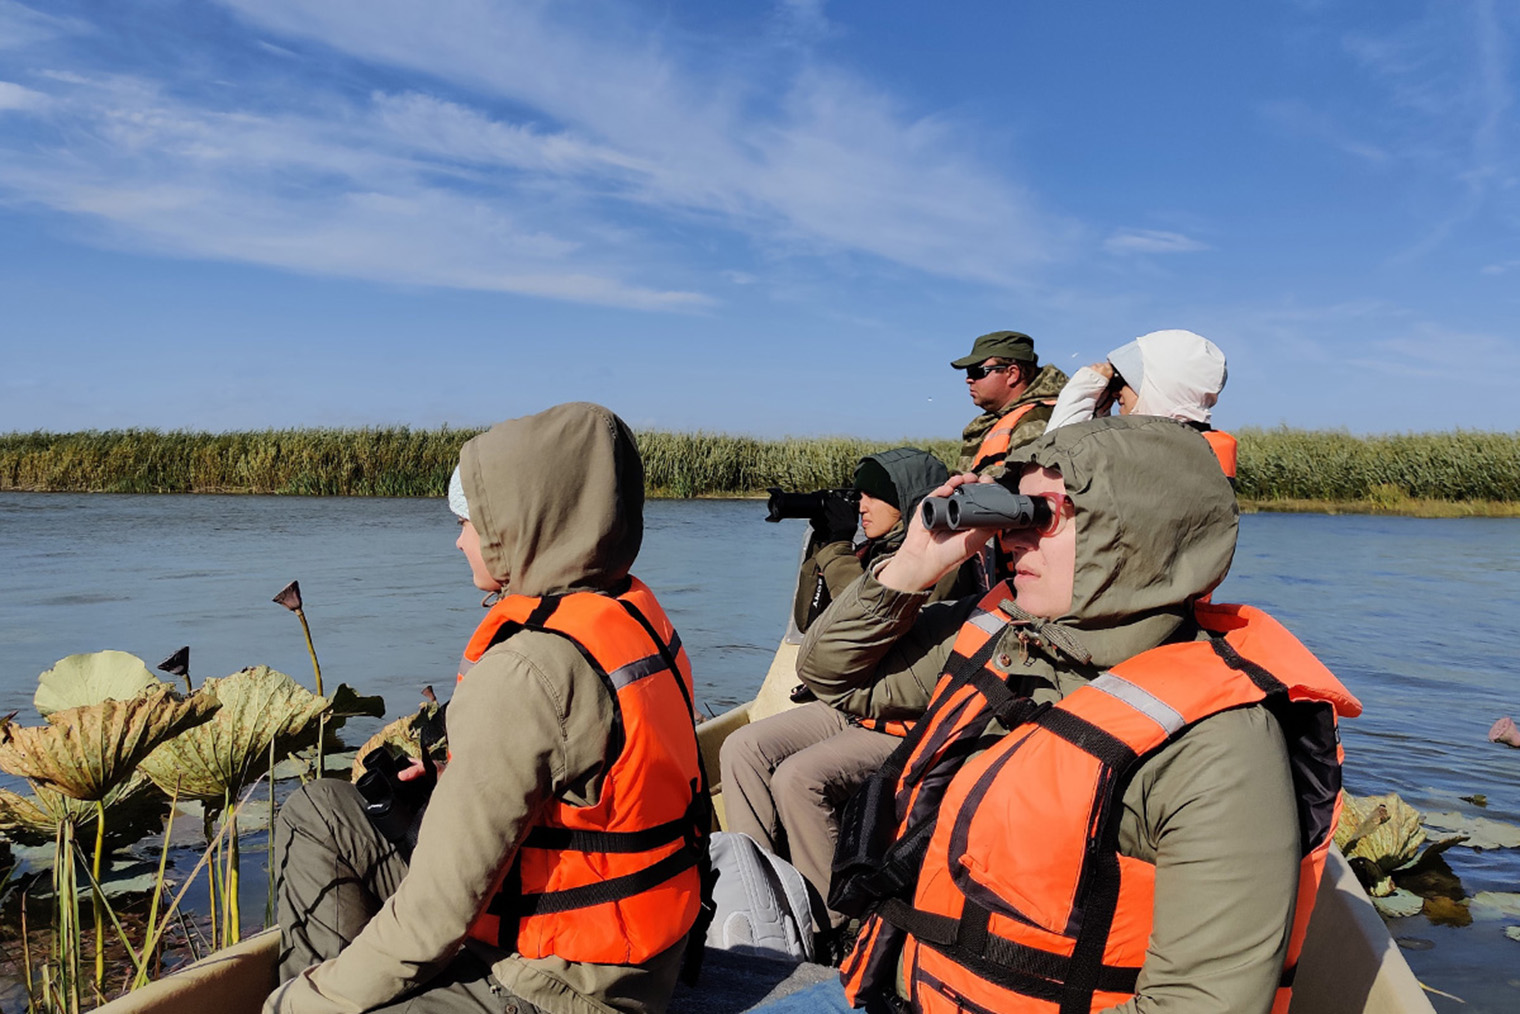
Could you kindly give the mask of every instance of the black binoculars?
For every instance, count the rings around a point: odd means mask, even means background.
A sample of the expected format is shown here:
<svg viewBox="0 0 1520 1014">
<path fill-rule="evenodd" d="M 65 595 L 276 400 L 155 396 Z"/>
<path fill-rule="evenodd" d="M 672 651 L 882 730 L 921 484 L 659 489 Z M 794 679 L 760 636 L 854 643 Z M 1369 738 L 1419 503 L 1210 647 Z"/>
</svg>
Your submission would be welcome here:
<svg viewBox="0 0 1520 1014">
<path fill-rule="evenodd" d="M 768 515 L 765 520 L 769 522 L 778 522 L 785 519 L 813 519 L 822 517 L 830 501 L 842 502 L 853 506 L 859 503 L 860 493 L 852 488 L 819 490 L 805 493 L 787 492 L 778 487 L 770 487 L 767 505 Z"/>
<path fill-rule="evenodd" d="M 436 779 L 436 770 L 429 764 L 423 777 L 409 781 L 400 780 L 397 759 L 383 746 L 373 750 L 362 760 L 365 770 L 354 786 L 364 801 L 364 811 L 377 831 L 397 848 L 403 859 L 408 860 L 416 844 L 420 824 Z"/>
<path fill-rule="evenodd" d="M 1015 493 L 996 483 L 976 483 L 959 486 L 947 497 L 928 497 L 921 502 L 921 515 L 925 528 L 931 531 L 957 531 L 976 528 L 1004 529 L 1042 527 L 1051 522 L 1052 510 L 1048 499 Z"/>
</svg>

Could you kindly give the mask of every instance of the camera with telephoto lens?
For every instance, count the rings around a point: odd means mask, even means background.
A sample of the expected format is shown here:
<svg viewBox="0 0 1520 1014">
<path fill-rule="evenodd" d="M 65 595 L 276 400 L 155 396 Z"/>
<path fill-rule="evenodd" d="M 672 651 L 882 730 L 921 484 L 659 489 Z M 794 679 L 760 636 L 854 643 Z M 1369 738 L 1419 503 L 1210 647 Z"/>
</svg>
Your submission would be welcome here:
<svg viewBox="0 0 1520 1014">
<path fill-rule="evenodd" d="M 765 520 L 769 522 L 778 522 L 785 519 L 800 519 L 813 520 L 823 518 L 831 502 L 847 505 L 852 513 L 860 498 L 859 492 L 853 488 L 825 489 L 804 493 L 787 492 L 778 487 L 771 487 L 766 491 L 770 494 L 767 504 L 768 514 Z"/>
<path fill-rule="evenodd" d="M 1043 497 L 1033 497 L 1016 493 L 997 483 L 970 483 L 958 487 L 947 497 L 928 497 L 921 502 L 921 514 L 924 525 L 929 531 L 957 531 L 976 528 L 1007 529 L 1042 527 L 1050 522 L 1052 515 L 1050 503 Z"/>
</svg>

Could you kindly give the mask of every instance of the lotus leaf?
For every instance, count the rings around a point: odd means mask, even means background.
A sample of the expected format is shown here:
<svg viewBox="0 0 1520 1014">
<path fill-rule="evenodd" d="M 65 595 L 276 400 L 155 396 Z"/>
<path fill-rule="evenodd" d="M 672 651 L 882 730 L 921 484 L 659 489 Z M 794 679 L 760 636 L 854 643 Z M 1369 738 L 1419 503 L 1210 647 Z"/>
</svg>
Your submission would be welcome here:
<svg viewBox="0 0 1520 1014">
<path fill-rule="evenodd" d="M 1421 814 L 1393 792 L 1383 796 L 1358 797 L 1342 792 L 1343 808 L 1334 838 L 1348 859 L 1365 859 L 1383 874 L 1390 873 L 1416 858 L 1426 837 L 1421 825 Z"/>
<path fill-rule="evenodd" d="M 56 711 L 98 703 L 108 699 L 127 700 L 146 689 L 160 684 L 140 658 L 123 651 L 107 650 L 97 652 L 71 655 L 55 663 L 54 667 L 40 674 L 33 704 L 44 718 Z"/>
<path fill-rule="evenodd" d="M 1425 824 L 1433 831 L 1438 833 L 1464 835 L 1466 839 L 1464 843 L 1467 847 L 1479 849 L 1520 848 L 1520 827 L 1488 818 L 1465 815 L 1457 812 L 1439 812 L 1430 814 L 1425 819 Z"/>
<path fill-rule="evenodd" d="M 81 800 L 98 800 L 134 771 L 137 765 L 161 743 L 187 729 L 207 721 L 219 706 L 214 698 L 198 693 L 182 699 L 172 687 L 160 684 L 128 700 L 106 699 L 100 703 L 64 709 L 49 714 L 47 726 L 25 727 L 10 724 L 0 727 L 0 768 Z"/>
<path fill-rule="evenodd" d="M 1480 891 L 1471 899 L 1470 908 L 1475 919 L 1507 919 L 1520 918 L 1520 894 L 1509 892 Z"/>
<path fill-rule="evenodd" d="M 330 703 L 300 686 L 291 677 L 265 666 L 255 666 L 226 677 L 205 680 L 202 690 L 215 695 L 223 706 L 211 720 L 163 744 L 144 761 L 141 768 L 164 792 L 172 792 L 178 783 L 181 798 L 197 798 L 216 805 L 229 793 L 234 795 L 267 765 L 270 741 L 276 741 L 276 750 L 316 721 Z"/>
<path fill-rule="evenodd" d="M 96 803 L 73 799 L 44 786 L 33 784 L 33 796 L 27 798 L 7 790 L 0 790 L 0 832 L 13 841 L 25 845 L 49 845 L 53 843 L 59 822 L 69 818 L 86 834 L 90 833 L 97 815 Z M 167 810 L 167 801 L 147 777 L 133 775 L 108 793 L 104 801 L 107 812 L 107 849 L 114 849 L 135 844 L 161 828 L 163 815 Z"/>
<path fill-rule="evenodd" d="M 1397 889 L 1388 896 L 1374 898 L 1373 902 L 1378 911 L 1389 918 L 1403 918 L 1420 914 L 1424 907 L 1424 900 L 1417 895 L 1402 889 Z"/>
</svg>

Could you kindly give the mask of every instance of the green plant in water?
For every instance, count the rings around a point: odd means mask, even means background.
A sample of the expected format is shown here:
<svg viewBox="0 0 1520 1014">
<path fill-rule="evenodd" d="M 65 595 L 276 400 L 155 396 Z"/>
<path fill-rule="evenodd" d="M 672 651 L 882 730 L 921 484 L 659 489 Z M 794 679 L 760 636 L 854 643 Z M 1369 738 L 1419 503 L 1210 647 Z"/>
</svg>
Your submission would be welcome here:
<svg viewBox="0 0 1520 1014">
<path fill-rule="evenodd" d="M 148 675 L 140 659 L 123 652 L 68 657 L 39 677 L 39 709 L 47 716 L 47 725 L 27 728 L 8 721 L 0 725 L 0 769 L 28 779 L 33 787 L 35 804 L 11 793 L 0 799 L 0 807 L 21 822 L 37 825 L 51 818 L 54 832 L 54 879 L 60 983 L 72 1008 L 77 1008 L 79 984 L 78 960 L 77 883 L 72 856 L 84 806 L 93 810 L 95 838 L 91 882 L 98 885 L 106 852 L 107 808 L 111 796 L 136 777 L 136 768 L 159 744 L 210 718 L 219 705 L 207 694 L 181 698 L 175 690 Z M 96 943 L 94 984 L 98 993 L 104 976 L 104 896 L 92 885 Z"/>
<path fill-rule="evenodd" d="M 242 933 L 238 899 L 239 861 L 236 812 L 229 804 L 264 771 L 272 746 L 280 756 L 298 744 L 330 709 L 332 702 L 301 687 L 291 677 L 265 666 L 256 666 L 222 678 L 205 679 L 200 692 L 214 694 L 222 706 L 211 720 L 163 744 L 142 762 L 141 770 L 164 791 L 177 791 L 182 798 L 199 799 L 205 804 L 205 829 L 208 840 L 223 841 L 211 831 L 218 814 L 224 814 L 225 843 L 212 867 L 212 947 L 238 942 Z"/>
</svg>

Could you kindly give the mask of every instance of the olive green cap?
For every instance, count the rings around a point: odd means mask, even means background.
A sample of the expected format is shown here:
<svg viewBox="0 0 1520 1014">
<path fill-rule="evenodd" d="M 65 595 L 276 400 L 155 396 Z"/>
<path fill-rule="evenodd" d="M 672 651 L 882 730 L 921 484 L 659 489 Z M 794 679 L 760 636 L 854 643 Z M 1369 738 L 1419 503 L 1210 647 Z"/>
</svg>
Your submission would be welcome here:
<svg viewBox="0 0 1520 1014">
<path fill-rule="evenodd" d="M 988 357 L 1024 362 L 1038 366 L 1038 357 L 1034 349 L 1033 339 L 1029 335 L 1015 331 L 996 331 L 976 338 L 970 355 L 952 361 L 951 366 L 957 370 L 983 363 Z"/>
</svg>

